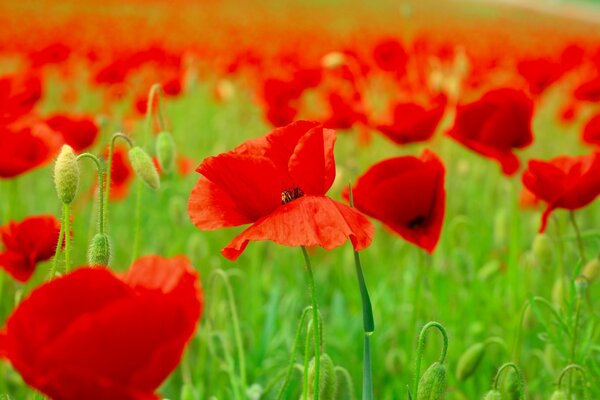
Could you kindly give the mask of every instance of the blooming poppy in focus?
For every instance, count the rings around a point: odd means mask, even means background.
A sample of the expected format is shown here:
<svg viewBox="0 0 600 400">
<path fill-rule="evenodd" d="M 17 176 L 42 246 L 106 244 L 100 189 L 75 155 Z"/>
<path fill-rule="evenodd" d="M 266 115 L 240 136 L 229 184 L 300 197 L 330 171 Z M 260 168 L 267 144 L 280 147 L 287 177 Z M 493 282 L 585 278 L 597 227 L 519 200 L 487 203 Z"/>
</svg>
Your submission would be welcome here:
<svg viewBox="0 0 600 400">
<path fill-rule="evenodd" d="M 509 88 L 502 88 L 488 91 L 477 101 L 457 107 L 454 125 L 448 135 L 472 150 L 490 158 L 497 160 L 501 165 L 503 172 L 508 175 L 512 175 L 519 169 L 520 163 L 513 151 L 530 145 L 533 140 L 532 129 L 533 101 L 521 91 Z"/>
<path fill-rule="evenodd" d="M 127 150 L 121 147 L 115 146 L 113 154 L 111 174 L 110 200 L 119 200 L 125 198 L 129 191 L 129 186 L 133 176 L 133 171 L 129 163 Z M 108 151 L 106 153 L 107 156 Z"/>
<path fill-rule="evenodd" d="M 10 221 L 7 225 L 0 227 L 0 238 L 4 246 L 4 250 L 0 252 L 0 267 L 12 276 L 16 281 L 24 282 L 28 281 L 33 274 L 37 263 L 51 258 L 55 252 L 59 237 L 60 227 L 60 223 L 54 216 L 48 215 L 41 215 L 27 218 L 19 222 Z"/>
<path fill-rule="evenodd" d="M 253 224 L 232 240 L 221 252 L 227 258 L 234 261 L 243 252 L 249 241 L 270 240 L 286 246 L 320 246 L 329 249 L 342 245 L 349 237 L 356 251 L 365 248 L 370 244 L 374 231 L 373 227 L 366 217 L 356 210 L 325 196 L 335 177 L 335 163 L 333 153 L 335 134 L 334 130 L 324 129 L 319 123 L 310 121 L 297 121 L 287 126 L 276 129 L 263 137 L 245 142 L 232 151 L 215 156 L 206 158 L 196 170 L 202 175 L 190 195 L 188 211 L 191 220 L 199 229 L 206 230 L 249 224 Z"/>
<path fill-rule="evenodd" d="M 0 354 L 7 358 L 28 384 L 51 398 L 64 400 L 137 399 L 160 399 L 154 392 L 179 363 L 184 349 L 195 331 L 204 304 L 197 273 L 187 259 L 183 256 L 168 259 L 157 256 L 147 256 L 138 259 L 124 276 L 118 277 L 105 268 L 82 267 L 65 276 L 52 280 L 34 290 L 17 308 L 8 319 L 4 330 L 0 332 Z"/>
<path fill-rule="evenodd" d="M 382 40 L 375 45 L 373 52 L 373 57 L 376 64 L 379 68 L 385 71 L 402 73 L 405 71 L 408 58 L 406 51 L 400 41 L 394 38 L 389 38 Z"/>
<path fill-rule="evenodd" d="M 99 133 L 99 127 L 97 123 L 93 118 L 81 116 L 79 117 L 71 116 L 63 114 L 58 114 L 46 119 L 46 124 L 53 130 L 58 132 L 62 135 L 64 142 L 72 147 L 77 152 L 84 150 L 93 145 Z"/>
<path fill-rule="evenodd" d="M 42 83 L 39 77 L 32 75 L 13 75 L 0 78 L 0 123 L 5 124 L 13 121 L 17 119 L 31 111 L 37 102 L 41 99 L 42 93 Z"/>
<path fill-rule="evenodd" d="M 546 228 L 549 215 L 554 209 L 559 208 L 570 210 L 575 210 L 583 207 L 592 202 L 600 193 L 600 152 L 584 156 L 563 156 L 555 158 L 549 161 L 531 160 L 523 174 L 522 181 L 525 187 L 537 197 L 548 204 L 542 216 L 540 232 L 543 232 Z"/>
<path fill-rule="evenodd" d="M 583 129 L 583 135 L 582 137 L 584 142 L 593 145 L 600 146 L 600 112 L 591 118 L 585 125 Z"/>
<path fill-rule="evenodd" d="M 0 125 L 0 178 L 13 178 L 26 172 L 43 165 L 51 159 L 55 150 L 54 146 L 42 133 L 44 127 L 30 126 L 19 127 L 14 125 L 8 126 L 4 126 Z"/>
<path fill-rule="evenodd" d="M 445 211 L 445 190 L 444 186 L 445 168 L 441 160 L 432 152 L 428 150 L 424 150 L 420 157 L 408 156 L 392 158 L 380 162 L 374 165 L 358 179 L 356 184 L 352 189 L 354 204 L 357 209 L 380 221 L 403 238 L 431 253 L 435 250 L 440 237 Z"/>
<path fill-rule="evenodd" d="M 378 130 L 394 142 L 400 144 L 404 144 L 416 142 L 427 141 L 432 137 L 444 114 L 446 103 L 445 97 L 429 108 L 416 103 L 398 103 L 393 106 L 391 120 L 389 124 L 382 124 L 376 126 Z"/>
</svg>

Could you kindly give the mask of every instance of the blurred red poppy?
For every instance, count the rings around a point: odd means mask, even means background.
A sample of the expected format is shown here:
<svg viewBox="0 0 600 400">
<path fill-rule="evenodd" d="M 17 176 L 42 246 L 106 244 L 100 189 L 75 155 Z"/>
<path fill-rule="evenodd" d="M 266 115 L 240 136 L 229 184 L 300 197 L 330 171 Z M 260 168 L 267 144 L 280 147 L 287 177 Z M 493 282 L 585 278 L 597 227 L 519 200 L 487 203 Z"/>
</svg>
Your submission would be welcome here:
<svg viewBox="0 0 600 400">
<path fill-rule="evenodd" d="M 368 219 L 359 212 L 324 196 L 335 179 L 335 163 L 333 153 L 336 132 L 324 128 L 316 122 L 298 121 L 285 127 L 276 129 L 263 137 L 245 142 L 232 151 L 205 159 L 196 171 L 203 175 L 198 181 L 191 194 L 188 207 L 190 219 L 199 228 L 205 230 L 248 224 L 253 224 L 236 237 L 222 250 L 222 255 L 233 261 L 243 252 L 249 241 L 270 240 L 286 246 L 320 246 L 329 249 L 339 246 L 349 238 L 357 251 L 370 245 L 374 230 Z"/>
<path fill-rule="evenodd" d="M 129 191 L 130 183 L 133 177 L 133 171 L 128 160 L 128 151 L 122 147 L 115 146 L 113 154 L 111 177 L 110 200 L 119 200 L 125 198 Z M 108 149 L 104 155 L 108 157 Z"/>
<path fill-rule="evenodd" d="M 82 267 L 65 276 L 46 283 L 33 291 L 17 308 L 8 319 L 4 331 L 0 331 L 0 354 L 5 356 L 28 384 L 52 398 L 64 400 L 89 399 L 158 399 L 155 390 L 179 363 L 184 349 L 194 332 L 203 308 L 203 299 L 197 274 L 185 256 L 168 259 L 157 256 L 147 256 L 136 261 L 129 272 L 121 278 L 104 268 Z"/>
<path fill-rule="evenodd" d="M 43 66 L 47 64 L 55 64 L 63 62 L 67 60 L 72 50 L 66 45 L 63 43 L 57 42 L 48 45 L 42 49 L 29 53 L 29 57 L 32 67 L 39 67 Z"/>
<path fill-rule="evenodd" d="M 582 137 L 584 142 L 593 145 L 600 146 L 600 112 L 590 118 L 585 125 L 583 129 L 583 133 Z"/>
<path fill-rule="evenodd" d="M 59 238 L 60 224 L 58 220 L 52 215 L 42 215 L 29 217 L 19 222 L 10 221 L 7 225 L 0 227 L 0 239 L 4 245 L 4 249 L 0 254 L 0 267 L 8 273 L 16 280 L 22 282 L 28 281 L 33 274 L 37 263 L 49 259 L 54 255 Z"/>
<path fill-rule="evenodd" d="M 402 44 L 396 38 L 388 38 L 382 40 L 376 44 L 373 50 L 373 57 L 376 65 L 381 69 L 385 71 L 402 73 L 405 71 L 408 58 L 408 56 Z"/>
<path fill-rule="evenodd" d="M 13 121 L 17 119 L 31 111 L 37 102 L 41 99 L 42 93 L 42 84 L 39 77 L 32 75 L 13 75 L 0 77 L 0 124 L 5 124 Z"/>
<path fill-rule="evenodd" d="M 99 127 L 94 119 L 86 116 L 74 116 L 63 114 L 57 114 L 46 119 L 46 122 L 50 128 L 62 135 L 64 142 L 72 147 L 77 152 L 84 150 L 93 145 L 99 133 Z"/>
<path fill-rule="evenodd" d="M 547 162 L 536 160 L 529 161 L 527 169 L 523 172 L 522 181 L 525 187 L 534 195 L 548 204 L 542 216 L 540 232 L 543 232 L 546 228 L 549 215 L 554 209 L 559 208 L 573 210 L 581 208 L 592 202 L 600 193 L 600 152 L 584 156 L 563 156 L 555 158 Z"/>
<path fill-rule="evenodd" d="M 576 87 L 573 94 L 575 99 L 583 101 L 594 102 L 600 101 L 600 76 L 596 77 L 582 83 Z"/>
<path fill-rule="evenodd" d="M 353 189 L 354 204 L 357 209 L 380 221 L 403 238 L 431 253 L 435 250 L 440 237 L 445 211 L 445 190 L 444 186 L 445 168 L 441 160 L 432 152 L 428 150 L 424 150 L 420 157 L 409 156 L 392 158 L 380 162 L 374 165 L 358 179 Z"/>
<path fill-rule="evenodd" d="M 359 98 L 351 99 L 346 98 L 337 93 L 330 93 L 327 97 L 329 105 L 329 113 L 323 123 L 324 127 L 332 129 L 351 129 L 355 123 L 361 123 L 366 124 L 367 121 L 365 115 L 360 111 L 361 107 L 360 100 Z"/>
<path fill-rule="evenodd" d="M 398 103 L 393 106 L 392 110 L 390 123 L 377 125 L 378 130 L 394 142 L 399 144 L 403 144 L 426 141 L 432 137 L 444 114 L 446 103 L 445 97 L 443 97 L 432 106 L 428 108 L 416 103 Z"/>
<path fill-rule="evenodd" d="M 4 126 L 0 125 L 0 178 L 13 178 L 29 171 L 43 165 L 51 159 L 56 149 L 55 144 L 51 143 L 43 129 L 49 129 L 45 126 L 29 125 L 21 126 L 12 124 L 11 126 Z"/>
<path fill-rule="evenodd" d="M 559 63 L 547 58 L 536 58 L 521 61 L 518 63 L 517 68 L 519 73 L 528 83 L 530 91 L 533 95 L 538 95 L 545 91 L 548 87 L 562 77 L 565 68 Z"/>
<path fill-rule="evenodd" d="M 533 138 L 531 127 L 533 112 L 533 101 L 521 91 L 509 88 L 500 88 L 488 92 L 475 102 L 458 106 L 454 126 L 448 134 L 454 139 L 471 149 L 487 157 L 497 160 L 501 165 L 503 172 L 508 175 L 512 175 L 519 169 L 520 163 L 513 151 L 531 145 Z"/>
</svg>

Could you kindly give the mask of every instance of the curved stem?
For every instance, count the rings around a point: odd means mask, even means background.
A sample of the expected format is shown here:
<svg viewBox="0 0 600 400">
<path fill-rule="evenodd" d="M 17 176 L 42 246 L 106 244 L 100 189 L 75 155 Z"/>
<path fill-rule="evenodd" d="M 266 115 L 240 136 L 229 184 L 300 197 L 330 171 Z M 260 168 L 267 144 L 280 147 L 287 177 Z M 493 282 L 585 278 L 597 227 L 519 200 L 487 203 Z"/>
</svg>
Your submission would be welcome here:
<svg viewBox="0 0 600 400">
<path fill-rule="evenodd" d="M 570 211 L 569 216 L 570 214 L 570 220 L 573 227 L 575 231 L 578 245 L 578 249 L 580 254 L 581 260 L 581 262 L 585 262 L 585 260 L 586 260 L 584 247 L 580 231 L 577 222 L 576 223 L 575 213 L 574 211 Z"/>
<path fill-rule="evenodd" d="M 165 123 L 165 115 L 164 110 L 161 99 L 162 97 L 162 86 L 158 83 L 154 83 L 151 87 L 149 92 L 145 120 L 144 145 L 147 143 L 148 136 L 152 130 L 152 119 L 154 108 L 154 99 L 157 98 L 158 114 L 158 118 L 161 131 L 166 128 Z"/>
<path fill-rule="evenodd" d="M 294 341 L 290 363 L 286 371 L 285 375 L 285 379 L 283 384 L 278 393 L 277 400 L 282 398 L 289 383 L 293 369 L 295 364 L 295 360 L 297 353 L 298 346 L 300 341 L 301 333 L 308 312 L 312 310 L 312 306 L 307 306 L 303 311 L 299 322 Z M 307 334 L 308 337 L 308 331 Z"/>
<path fill-rule="evenodd" d="M 64 226 L 63 221 L 61 216 L 61 218 L 59 237 L 56 246 L 55 254 L 51 265 L 50 274 L 50 278 L 48 279 L 52 280 L 55 276 L 57 267 L 58 259 L 64 238 Z"/>
<path fill-rule="evenodd" d="M 135 217 L 134 226 L 135 226 L 133 243 L 132 254 L 132 258 L 131 263 L 133 264 L 138 257 L 140 237 L 141 217 L 141 208 L 142 186 L 142 182 L 139 178 L 136 183 L 136 196 L 135 213 Z"/>
<path fill-rule="evenodd" d="M 100 235 L 104 233 L 104 201 L 103 197 L 104 187 L 103 189 L 104 176 L 103 169 L 99 159 L 94 155 L 90 153 L 84 153 L 77 156 L 77 160 L 80 160 L 82 158 L 88 158 L 92 160 L 96 164 L 98 175 L 98 182 L 99 204 L 98 210 L 99 214 L 98 217 L 99 231 Z"/>
<path fill-rule="evenodd" d="M 420 373 L 421 362 L 423 354 L 425 343 L 425 336 L 427 332 L 430 328 L 435 328 L 441 333 L 443 340 L 443 345 L 439 360 L 439 362 L 441 365 L 444 361 L 447 354 L 448 344 L 448 337 L 445 329 L 439 322 L 431 321 L 426 324 L 422 329 L 420 333 L 418 341 L 417 354 L 412 397 L 417 398 Z"/>
<path fill-rule="evenodd" d="M 314 362 L 315 369 L 314 396 L 314 400 L 318 400 L 320 392 L 319 382 L 320 374 L 320 362 L 321 348 L 320 337 L 318 305 L 317 306 L 316 292 L 312 268 L 309 256 L 305 247 L 301 246 L 304 257 L 307 278 L 312 304 L 314 338 L 314 356 L 315 364 Z"/>
<path fill-rule="evenodd" d="M 581 375 L 585 383 L 586 380 L 587 382 L 587 378 L 585 373 L 585 369 L 581 366 L 577 364 L 569 364 L 562 370 L 559 376 L 557 383 L 558 389 L 560 389 L 562 384 L 563 379 L 569 371 L 573 370 L 578 371 Z"/>
<path fill-rule="evenodd" d="M 518 387 L 520 395 L 522 395 L 524 391 L 524 384 L 521 372 L 519 368 L 514 362 L 509 362 L 502 365 L 498 370 L 495 376 L 493 383 L 493 389 L 498 391 L 498 386 L 499 380 L 501 375 L 504 370 L 509 368 L 513 368 L 518 377 L 518 381 L 519 387 Z"/>
<path fill-rule="evenodd" d="M 117 132 L 112 137 L 110 142 L 107 166 L 106 177 L 105 200 L 103 212 L 104 217 L 103 220 L 103 225 L 108 227 L 108 204 L 110 197 L 111 181 L 112 173 L 112 169 L 114 146 L 117 139 L 121 139 L 125 141 L 131 149 L 133 147 L 133 143 L 131 139 L 123 133 Z"/>
<path fill-rule="evenodd" d="M 65 227 L 64 229 L 65 239 L 65 273 L 68 273 L 70 269 L 70 235 L 70 205 L 66 204 L 63 204 L 63 223 Z"/>
</svg>

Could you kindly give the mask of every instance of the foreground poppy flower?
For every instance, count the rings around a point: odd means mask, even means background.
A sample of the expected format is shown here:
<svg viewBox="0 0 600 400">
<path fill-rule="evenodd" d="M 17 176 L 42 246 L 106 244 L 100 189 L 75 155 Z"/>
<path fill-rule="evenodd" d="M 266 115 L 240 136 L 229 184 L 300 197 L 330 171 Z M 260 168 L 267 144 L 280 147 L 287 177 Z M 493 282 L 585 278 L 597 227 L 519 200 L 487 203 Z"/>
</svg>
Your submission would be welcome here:
<svg viewBox="0 0 600 400">
<path fill-rule="evenodd" d="M 406 240 L 422 248 L 432 254 L 439 240 L 445 212 L 445 194 L 444 183 L 445 169 L 443 163 L 435 154 L 428 150 L 424 150 L 420 157 L 407 156 L 388 159 L 377 163 L 358 179 L 353 189 L 354 204 L 357 209 L 374 218 L 381 221 L 387 226 Z"/>
<path fill-rule="evenodd" d="M 65 276 L 49 282 L 34 290 L 17 308 L 8 319 L 4 330 L 0 332 L 0 355 L 6 357 L 29 385 L 54 399 L 66 400 L 87 399 L 93 400 L 108 399 L 130 400 L 135 399 L 159 399 L 154 391 L 179 363 L 183 350 L 195 331 L 203 305 L 197 274 L 187 259 L 183 257 L 168 259 L 157 256 L 139 258 L 124 277 L 117 277 L 107 269 L 86 267 L 80 268 Z"/>
<path fill-rule="evenodd" d="M 416 103 L 398 103 L 393 106 L 392 117 L 391 123 L 377 125 L 378 130 L 394 142 L 400 144 L 404 144 L 416 142 L 427 141 L 432 137 L 444 114 L 446 103 L 444 99 L 428 109 L 423 106 Z"/>
<path fill-rule="evenodd" d="M 253 224 L 236 237 L 222 250 L 222 254 L 230 260 L 236 260 L 244 250 L 250 240 L 270 240 L 286 246 L 320 246 L 329 249 L 339 246 L 349 238 L 357 251 L 370 245 L 374 230 L 367 218 L 355 210 L 324 195 L 335 179 L 335 163 L 333 153 L 336 132 L 324 128 L 316 122 L 298 121 L 284 127 L 276 129 L 264 137 L 247 141 L 232 151 L 205 159 L 196 170 L 202 175 L 193 189 L 189 200 L 188 211 L 191 221 L 199 228 L 205 230 L 248 224 Z"/>
<path fill-rule="evenodd" d="M 513 151 L 531 145 L 533 138 L 531 127 L 533 112 L 533 101 L 521 91 L 509 88 L 500 88 L 488 92 L 475 102 L 463 105 L 457 107 L 454 126 L 448 134 L 454 139 L 471 149 L 487 157 L 497 160 L 501 165 L 503 172 L 508 175 L 512 175 L 519 169 L 520 163 Z"/>
<path fill-rule="evenodd" d="M 19 222 L 9 222 L 7 225 L 0 227 L 0 239 L 4 245 L 4 249 L 0 254 L 0 267 L 12 276 L 16 281 L 24 282 L 28 281 L 34 272 L 37 263 L 49 259 L 54 255 L 59 237 L 60 225 L 59 221 L 53 216 L 49 215 L 35 216 L 29 217 Z"/>
<path fill-rule="evenodd" d="M 92 118 L 86 117 L 77 117 L 66 115 L 58 114 L 46 119 L 46 122 L 51 129 L 58 132 L 62 135 L 64 142 L 72 147 L 76 152 L 80 152 L 92 146 L 98 135 L 99 131 L 99 126 Z"/>
<path fill-rule="evenodd" d="M 525 187 L 537 197 L 546 202 L 547 206 L 542 216 L 540 232 L 545 231 L 549 215 L 554 209 L 559 208 L 570 210 L 575 210 L 583 207 L 592 202 L 600 193 L 600 153 L 595 153 L 590 155 L 571 157 L 566 156 L 558 157 L 547 162 L 536 160 L 529 161 L 527 169 L 523 172 L 522 181 Z"/>
</svg>

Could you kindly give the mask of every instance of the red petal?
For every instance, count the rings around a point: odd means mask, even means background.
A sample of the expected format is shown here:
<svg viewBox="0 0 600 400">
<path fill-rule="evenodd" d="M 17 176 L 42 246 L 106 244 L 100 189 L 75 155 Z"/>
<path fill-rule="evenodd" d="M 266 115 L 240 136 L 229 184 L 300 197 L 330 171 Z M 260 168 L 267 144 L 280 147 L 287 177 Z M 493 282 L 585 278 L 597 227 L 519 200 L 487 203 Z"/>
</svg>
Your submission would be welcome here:
<svg viewBox="0 0 600 400">
<path fill-rule="evenodd" d="M 370 243 L 374 234 L 374 228 L 365 216 L 353 209 L 327 197 L 313 196 L 305 196 L 280 207 L 271 214 L 258 221 L 232 240 L 222 251 L 223 256 L 231 260 L 237 259 L 250 241 L 257 241 L 270 240 L 286 246 L 319 246 L 329 249 L 339 246 L 350 238 L 356 251 L 367 247 Z"/>
</svg>

